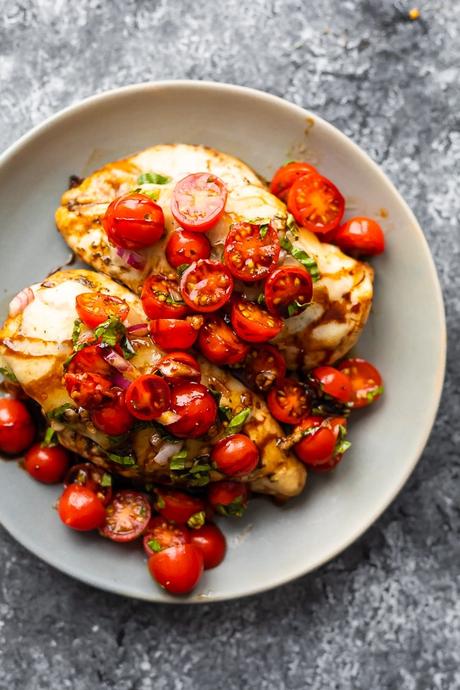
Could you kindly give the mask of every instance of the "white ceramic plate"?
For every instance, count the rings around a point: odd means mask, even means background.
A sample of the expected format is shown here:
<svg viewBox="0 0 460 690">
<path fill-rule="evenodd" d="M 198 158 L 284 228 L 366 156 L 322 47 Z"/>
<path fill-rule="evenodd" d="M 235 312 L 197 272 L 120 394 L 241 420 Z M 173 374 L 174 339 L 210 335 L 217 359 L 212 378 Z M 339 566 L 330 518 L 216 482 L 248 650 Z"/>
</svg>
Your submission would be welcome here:
<svg viewBox="0 0 460 690">
<path fill-rule="evenodd" d="M 221 600 L 251 594 L 285 583 L 325 563 L 359 537 L 389 504 L 407 480 L 426 444 L 436 413 L 442 387 L 445 361 L 445 325 L 441 292 L 429 249 L 416 219 L 385 175 L 357 146 L 324 120 L 276 97 L 245 88 L 213 83 L 179 81 L 136 85 L 95 96 L 52 117 L 16 143 L 0 159 L 0 255 L 4 315 L 8 301 L 20 288 L 39 280 L 65 260 L 70 253 L 54 227 L 53 215 L 70 174 L 86 175 L 100 165 L 157 143 L 185 142 L 209 145 L 240 157 L 268 179 L 284 160 L 300 157 L 313 162 L 345 192 L 349 214 L 383 215 L 388 250 L 374 262 L 377 276 L 374 310 L 356 352 L 374 362 L 383 373 L 387 391 L 378 405 L 355 416 L 350 427 L 353 447 L 337 470 L 329 476 L 313 477 L 304 493 L 281 510 L 265 500 L 255 500 L 242 522 L 225 524 L 230 545 L 227 559 L 218 569 L 206 573 L 196 592 L 181 601 Z M 0 520 L 8 531 L 28 549 L 57 568 L 92 585 L 122 594 L 154 601 L 177 601 L 157 588 L 151 580 L 138 544 L 127 548 L 91 535 L 73 533 L 62 525 L 52 507 L 60 488 L 38 485 L 12 461 L 0 463 Z"/>
</svg>

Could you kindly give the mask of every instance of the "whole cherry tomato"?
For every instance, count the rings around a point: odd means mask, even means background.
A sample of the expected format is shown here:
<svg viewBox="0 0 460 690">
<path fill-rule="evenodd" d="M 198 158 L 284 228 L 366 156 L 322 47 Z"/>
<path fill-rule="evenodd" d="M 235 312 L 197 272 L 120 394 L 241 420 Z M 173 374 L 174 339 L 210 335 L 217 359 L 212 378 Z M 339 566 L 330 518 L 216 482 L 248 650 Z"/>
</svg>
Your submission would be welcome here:
<svg viewBox="0 0 460 690">
<path fill-rule="evenodd" d="M 76 309 L 79 317 L 84 324 L 92 329 L 96 328 L 111 317 L 117 318 L 121 321 L 125 320 L 129 311 L 129 306 L 124 300 L 117 297 L 95 292 L 93 293 L 89 292 L 80 294 L 76 298 Z"/>
<path fill-rule="evenodd" d="M 204 569 L 211 569 L 219 565 L 224 559 L 227 546 L 225 536 L 217 525 L 212 523 L 204 525 L 198 529 L 194 530 L 191 535 L 191 543 L 201 551 L 204 561 Z"/>
<path fill-rule="evenodd" d="M 160 239 L 164 232 L 164 216 L 161 207 L 148 196 L 140 193 L 128 193 L 115 199 L 109 205 L 101 221 L 109 239 L 113 244 L 129 250 L 141 249 L 152 245 Z"/>
<path fill-rule="evenodd" d="M 318 174 L 316 168 L 306 162 L 296 161 L 292 161 L 282 166 L 275 172 L 270 185 L 270 192 L 281 199 L 286 202 L 288 195 L 288 193 L 293 183 L 299 178 L 314 174 Z"/>
<path fill-rule="evenodd" d="M 379 223 L 371 218 L 363 217 L 354 217 L 344 223 L 332 233 L 328 240 L 337 245 L 346 252 L 353 252 L 363 255 L 377 255 L 383 252 L 385 248 L 385 238 L 381 227 Z"/>
<path fill-rule="evenodd" d="M 87 531 L 99 528 L 104 522 L 106 514 L 103 504 L 94 491 L 84 486 L 77 484 L 70 484 L 64 491 L 59 501 L 58 508 L 59 515 L 63 523 L 67 526 L 78 531 Z"/>
<path fill-rule="evenodd" d="M 149 571 L 158 584 L 172 594 L 184 594 L 188 593 L 194 589 L 198 583 L 203 573 L 204 563 L 202 554 L 200 550 L 192 544 L 188 543 L 170 547 L 160 551 L 151 556 L 148 562 Z"/>
<path fill-rule="evenodd" d="M 36 480 L 46 484 L 52 484 L 59 483 L 64 477 L 67 471 L 70 461 L 69 453 L 60 445 L 46 447 L 38 443 L 30 448 L 25 456 L 24 466 L 27 472 Z"/>
<path fill-rule="evenodd" d="M 68 472 L 64 480 L 64 487 L 74 484 L 84 486 L 94 492 L 105 507 L 111 501 L 112 495 L 112 480 L 111 475 L 102 468 L 88 462 L 73 465 Z"/>
<path fill-rule="evenodd" d="M 314 368 L 311 372 L 311 377 L 313 381 L 319 384 L 321 392 L 333 398 L 339 402 L 345 404 L 351 400 L 353 392 L 351 382 L 348 376 L 343 372 L 331 366 L 321 366 Z"/>
<path fill-rule="evenodd" d="M 203 355 L 211 362 L 218 365 L 234 365 L 244 360 L 249 349 L 247 344 L 242 341 L 226 323 L 223 318 L 216 316 L 211 316 L 200 330 L 198 337 L 198 346 Z"/>
<path fill-rule="evenodd" d="M 91 411 L 91 419 L 95 427 L 105 433 L 112 436 L 116 436 L 124 434 L 128 432 L 132 426 L 134 421 L 133 417 L 126 407 L 124 393 L 120 391 L 112 400 L 99 407 Z"/>
<path fill-rule="evenodd" d="M 135 491 L 127 490 L 123 490 L 116 493 L 107 507 L 105 521 L 100 530 L 101 535 L 117 542 L 131 542 L 143 533 L 149 522 L 151 517 L 151 509 L 149 501 L 145 494 Z"/>
<path fill-rule="evenodd" d="M 24 404 L 18 400 L 11 398 L 0 398 L 0 452 L 14 455 L 20 453 L 30 446 L 34 439 L 36 431 L 31 415 Z"/>
<path fill-rule="evenodd" d="M 214 398 L 208 388 L 198 383 L 183 382 L 173 386 L 171 393 L 171 410 L 179 416 L 178 420 L 168 425 L 168 428 L 172 434 L 182 438 L 195 438 L 203 435 L 207 433 L 216 420 L 217 414 L 217 405 Z"/>
<path fill-rule="evenodd" d="M 319 234 L 323 234 L 335 229 L 341 222 L 345 207 L 345 201 L 342 195 L 332 182 L 326 178 L 319 175 L 309 175 L 297 179 L 289 190 L 287 201 L 288 208 L 298 223 L 309 231 Z"/>
<path fill-rule="evenodd" d="M 223 213 L 227 196 L 227 190 L 222 180 L 216 176 L 206 172 L 189 174 L 177 183 L 173 191 L 171 203 L 171 212 L 178 224 L 188 230 L 199 232 L 206 232 L 217 223 Z"/>
<path fill-rule="evenodd" d="M 220 472 L 229 476 L 238 477 L 250 474 L 257 467 L 259 460 L 259 452 L 257 447 L 249 437 L 243 434 L 239 433 L 230 435 L 220 440 L 213 448 L 211 454 L 211 460 L 216 469 Z"/>
<path fill-rule="evenodd" d="M 307 465 L 316 466 L 330 461 L 336 445 L 337 437 L 332 429 L 326 425 L 323 417 L 313 416 L 303 419 L 300 423 L 300 430 L 306 435 L 294 446 L 294 450 L 298 458 Z"/>
<path fill-rule="evenodd" d="M 178 229 L 169 236 L 165 251 L 167 261 L 174 269 L 185 264 L 190 264 L 200 259 L 209 259 L 211 252 L 211 246 L 209 241 L 204 234 L 181 229 Z"/>
</svg>

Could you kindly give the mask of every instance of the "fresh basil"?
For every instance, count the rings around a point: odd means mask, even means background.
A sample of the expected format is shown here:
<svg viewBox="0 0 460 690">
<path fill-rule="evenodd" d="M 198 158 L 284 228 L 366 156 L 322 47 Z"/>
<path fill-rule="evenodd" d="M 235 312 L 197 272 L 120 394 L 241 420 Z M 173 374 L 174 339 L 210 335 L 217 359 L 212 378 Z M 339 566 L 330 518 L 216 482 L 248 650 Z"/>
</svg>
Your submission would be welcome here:
<svg viewBox="0 0 460 690">
<path fill-rule="evenodd" d="M 47 417 L 58 421 L 62 421 L 64 414 L 67 410 L 71 410 L 76 411 L 75 407 L 71 403 L 66 403 L 54 409 L 47 413 Z"/>
<path fill-rule="evenodd" d="M 176 471 L 185 469 L 187 465 L 187 451 L 185 448 L 170 457 L 169 470 Z"/>
<path fill-rule="evenodd" d="M 4 367 L 0 367 L 0 374 L 2 375 L 10 381 L 18 384 L 18 380 L 14 373 L 10 370 Z"/>
<path fill-rule="evenodd" d="M 240 427 L 244 425 L 251 413 L 251 408 L 244 408 L 230 420 L 228 425 L 227 430 L 233 430 Z"/>
<path fill-rule="evenodd" d="M 190 266 L 190 264 L 186 263 L 182 264 L 179 264 L 181 265 L 177 266 L 176 270 L 180 277 Z"/>
<path fill-rule="evenodd" d="M 138 177 L 137 182 L 138 185 L 151 184 L 157 184 L 161 185 L 168 184 L 172 179 L 171 177 L 163 175 L 159 173 L 153 172 L 147 172 L 143 173 Z"/>
<path fill-rule="evenodd" d="M 295 300 L 293 302 L 289 304 L 287 308 L 289 318 L 290 317 L 297 315 L 302 311 L 308 306 L 308 303 L 300 303 L 299 301 Z"/>
<path fill-rule="evenodd" d="M 375 398 L 376 398 L 382 394 L 384 390 L 384 386 L 379 386 L 374 389 L 367 392 L 366 395 L 366 399 L 369 403 L 373 402 Z"/>
<path fill-rule="evenodd" d="M 265 297 L 264 293 L 260 293 L 257 298 L 256 301 L 259 305 L 265 305 Z"/>
<path fill-rule="evenodd" d="M 295 259 L 305 267 L 310 274 L 313 282 L 316 282 L 320 277 L 320 273 L 316 261 L 304 251 L 294 246 L 286 235 L 280 239 L 280 243 L 281 247 L 291 254 Z"/>
<path fill-rule="evenodd" d="M 45 433 L 45 435 L 43 440 L 41 444 L 42 447 L 50 447 L 56 445 L 57 442 L 55 436 L 56 438 L 56 432 L 52 427 L 48 427 Z"/>
<path fill-rule="evenodd" d="M 97 327 L 94 332 L 97 339 L 101 338 L 101 342 L 112 347 L 116 345 L 119 340 L 125 335 L 125 327 L 119 319 L 115 317 L 110 317 Z"/>
<path fill-rule="evenodd" d="M 153 538 L 154 539 L 151 539 L 147 542 L 148 546 L 152 551 L 156 553 L 161 551 L 162 547 L 160 543 L 157 539 Z"/>
<path fill-rule="evenodd" d="M 128 360 L 135 356 L 136 352 L 131 342 L 127 336 L 123 335 L 120 342 L 120 345 L 122 349 L 124 358 Z"/>
<path fill-rule="evenodd" d="M 137 464 L 135 460 L 132 455 L 124 455 L 124 456 L 113 453 L 108 452 L 107 455 L 111 461 L 117 464 L 128 467 L 133 466 Z"/>
<path fill-rule="evenodd" d="M 84 344 L 79 345 L 78 341 L 81 334 L 81 332 L 83 325 L 82 321 L 79 319 L 75 319 L 72 334 L 72 339 L 74 350 L 82 349 L 83 345 Z"/>
<path fill-rule="evenodd" d="M 107 473 L 103 473 L 103 474 L 100 481 L 100 486 L 105 488 L 107 487 L 111 487 L 112 485 L 112 479 L 111 475 Z"/>
<path fill-rule="evenodd" d="M 264 239 L 266 236 L 268 232 L 269 228 L 269 224 L 264 224 L 259 227 L 259 234 L 262 239 Z"/>
<path fill-rule="evenodd" d="M 224 516 L 231 517 L 242 517 L 246 509 L 247 506 L 241 495 L 233 500 L 230 504 L 226 505 L 220 504 L 216 506 L 217 512 Z"/>
<path fill-rule="evenodd" d="M 187 525 L 192 529 L 198 529 L 202 527 L 205 523 L 206 519 L 206 515 L 205 511 L 199 511 L 191 516 L 187 521 Z"/>
</svg>

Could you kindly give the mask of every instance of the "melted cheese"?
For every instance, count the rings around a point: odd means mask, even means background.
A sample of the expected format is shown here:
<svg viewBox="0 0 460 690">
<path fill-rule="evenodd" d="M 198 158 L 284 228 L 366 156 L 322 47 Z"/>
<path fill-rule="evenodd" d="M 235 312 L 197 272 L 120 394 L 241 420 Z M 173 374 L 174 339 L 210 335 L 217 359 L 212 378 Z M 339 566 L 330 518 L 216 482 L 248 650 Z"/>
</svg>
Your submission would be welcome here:
<svg viewBox="0 0 460 690">
<path fill-rule="evenodd" d="M 47 288 L 39 285 L 32 286 L 35 298 L 25 309 L 22 315 L 22 321 L 19 334 L 29 338 L 36 338 L 46 341 L 62 342 L 71 338 L 74 322 L 78 317 L 75 306 L 75 300 L 76 296 L 85 292 L 89 292 L 88 288 L 78 282 L 69 280 L 54 287 Z"/>
</svg>

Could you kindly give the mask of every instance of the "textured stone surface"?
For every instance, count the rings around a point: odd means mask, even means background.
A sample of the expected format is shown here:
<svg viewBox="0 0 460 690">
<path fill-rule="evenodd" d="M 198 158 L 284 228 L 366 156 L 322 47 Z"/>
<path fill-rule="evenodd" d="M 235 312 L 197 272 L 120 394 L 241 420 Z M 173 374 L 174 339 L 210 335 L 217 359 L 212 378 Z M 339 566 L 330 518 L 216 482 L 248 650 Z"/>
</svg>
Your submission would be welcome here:
<svg viewBox="0 0 460 690">
<path fill-rule="evenodd" d="M 364 537 L 330 565 L 279 590 L 239 602 L 197 607 L 166 607 L 125 600 L 92 589 L 59 574 L 24 551 L 4 531 L 0 531 L 0 688 L 11 690 L 114 689 L 118 690 L 261 689 L 419 690 L 460 688 L 459 506 L 458 499 L 460 420 L 460 197 L 458 190 L 460 170 L 460 4 L 446 0 L 421 2 L 422 19 L 414 23 L 407 19 L 408 4 L 376 0 L 327 0 L 317 3 L 283 0 L 243 0 L 180 2 L 79 0 L 0 0 L 0 148 L 4 148 L 31 127 L 61 108 L 95 92 L 133 82 L 167 78 L 198 78 L 238 83 L 270 91 L 318 112 L 363 146 L 391 177 L 417 214 L 429 240 L 444 288 L 450 336 L 447 380 L 439 417 L 424 456 L 401 495 Z"/>
</svg>

